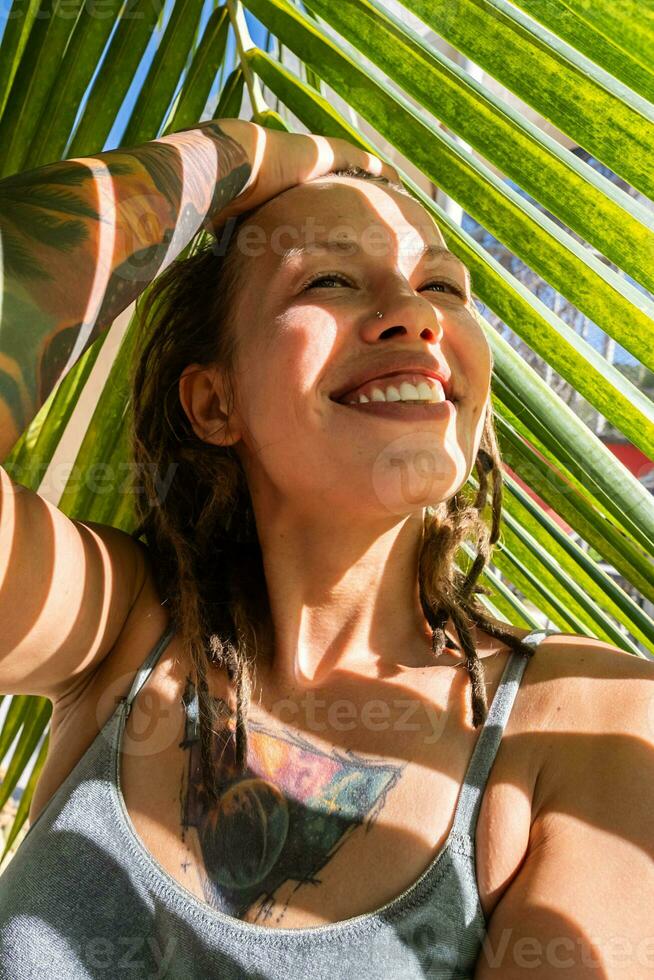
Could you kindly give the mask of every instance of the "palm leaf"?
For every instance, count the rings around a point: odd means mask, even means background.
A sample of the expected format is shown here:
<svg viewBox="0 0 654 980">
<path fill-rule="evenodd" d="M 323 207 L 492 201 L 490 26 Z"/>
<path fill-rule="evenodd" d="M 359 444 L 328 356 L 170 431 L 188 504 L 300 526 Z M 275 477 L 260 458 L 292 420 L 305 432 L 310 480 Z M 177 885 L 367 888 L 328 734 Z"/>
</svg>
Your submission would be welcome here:
<svg viewBox="0 0 654 980">
<path fill-rule="evenodd" d="M 651 104 L 622 85 L 600 66 L 523 14 L 505 0 L 459 0 L 455 5 L 448 0 L 407 0 L 406 6 L 437 33 L 555 125 L 632 185 L 652 198 L 654 187 L 654 176 L 651 165 L 651 151 L 654 134 L 654 111 Z M 608 4 L 600 3 L 584 5 L 607 8 Z"/>
<path fill-rule="evenodd" d="M 634 91 L 650 101 L 654 101 L 654 73 L 651 56 L 644 62 L 633 55 L 630 45 L 625 48 L 620 47 L 612 33 L 605 35 L 595 25 L 573 9 L 565 0 L 516 0 L 518 6 L 539 21 L 546 27 Z M 634 25 L 627 21 L 630 31 Z"/>
</svg>

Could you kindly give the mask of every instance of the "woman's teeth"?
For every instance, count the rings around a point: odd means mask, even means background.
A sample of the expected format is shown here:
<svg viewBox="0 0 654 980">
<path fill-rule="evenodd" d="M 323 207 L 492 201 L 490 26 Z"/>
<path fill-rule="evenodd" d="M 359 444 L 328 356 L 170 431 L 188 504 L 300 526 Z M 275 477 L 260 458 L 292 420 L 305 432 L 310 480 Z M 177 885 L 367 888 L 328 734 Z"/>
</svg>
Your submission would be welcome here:
<svg viewBox="0 0 654 980">
<path fill-rule="evenodd" d="M 379 387 L 372 387 L 370 398 L 362 393 L 356 397 L 347 401 L 347 404 L 358 404 L 372 402 L 406 402 L 412 404 L 420 404 L 426 402 L 438 403 L 446 400 L 442 385 L 435 380 L 430 384 L 424 381 L 417 385 L 407 382 L 402 382 L 399 386 L 389 385 L 383 389 Z"/>
</svg>

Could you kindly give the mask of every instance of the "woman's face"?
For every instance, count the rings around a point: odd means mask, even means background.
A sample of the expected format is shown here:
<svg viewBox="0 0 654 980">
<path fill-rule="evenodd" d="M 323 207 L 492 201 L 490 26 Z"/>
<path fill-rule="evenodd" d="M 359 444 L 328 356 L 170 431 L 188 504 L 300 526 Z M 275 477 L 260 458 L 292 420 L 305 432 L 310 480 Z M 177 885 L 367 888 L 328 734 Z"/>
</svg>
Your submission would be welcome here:
<svg viewBox="0 0 654 980">
<path fill-rule="evenodd" d="M 451 497 L 464 483 L 474 464 L 489 396 L 491 361 L 489 346 L 472 312 L 467 269 L 449 252 L 431 215 L 415 200 L 368 180 L 330 177 L 298 185 L 266 203 L 240 230 L 235 246 L 246 263 L 244 282 L 234 313 L 239 346 L 236 365 L 234 414 L 230 418 L 230 433 L 245 469 L 253 500 L 273 513 L 326 514 L 373 520 L 416 513 Z M 381 402 L 392 384 L 402 397 L 416 396 L 410 388 L 399 389 L 402 382 L 425 385 L 436 404 L 417 406 Z M 336 400 L 344 391 L 356 388 L 369 400 L 358 407 L 348 404 L 357 394 Z"/>
</svg>

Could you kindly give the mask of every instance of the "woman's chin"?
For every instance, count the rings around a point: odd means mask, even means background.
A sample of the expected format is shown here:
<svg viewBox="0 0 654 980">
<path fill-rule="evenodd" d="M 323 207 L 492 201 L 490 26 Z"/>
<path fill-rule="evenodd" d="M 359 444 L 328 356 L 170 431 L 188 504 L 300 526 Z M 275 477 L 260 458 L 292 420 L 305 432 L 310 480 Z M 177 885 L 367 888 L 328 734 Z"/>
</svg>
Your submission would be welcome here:
<svg viewBox="0 0 654 980">
<path fill-rule="evenodd" d="M 468 470 L 468 462 L 459 446 L 434 446 L 433 438 L 430 443 L 424 439 L 424 433 L 406 435 L 390 444 L 378 455 L 373 466 L 372 479 L 374 493 L 379 502 L 390 512 L 396 514 L 411 513 L 427 506 L 435 506 L 451 497 L 465 481 Z"/>
</svg>

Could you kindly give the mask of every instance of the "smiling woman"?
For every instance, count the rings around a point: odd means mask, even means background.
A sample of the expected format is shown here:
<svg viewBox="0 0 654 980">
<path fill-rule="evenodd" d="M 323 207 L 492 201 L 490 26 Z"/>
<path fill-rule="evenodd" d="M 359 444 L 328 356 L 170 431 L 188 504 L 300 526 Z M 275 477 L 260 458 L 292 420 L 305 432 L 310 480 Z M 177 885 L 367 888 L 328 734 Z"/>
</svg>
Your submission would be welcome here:
<svg viewBox="0 0 654 980">
<path fill-rule="evenodd" d="M 538 980 L 550 980 L 565 945 L 564 977 L 644 980 L 641 951 L 632 949 L 625 974 L 594 969 L 590 935 L 637 937 L 648 921 L 648 903 L 634 902 L 602 916 L 624 876 L 651 883 L 651 788 L 634 793 L 628 773 L 650 769 L 649 664 L 587 639 L 516 629 L 493 620 L 479 601 L 479 579 L 500 534 L 502 475 L 490 404 L 491 354 L 471 297 L 469 276 L 426 211 L 372 158 L 339 141 L 272 132 L 222 123 L 84 165 L 101 186 L 88 222 L 117 222 L 116 241 L 122 243 L 144 185 L 162 217 L 186 216 L 126 255 L 118 249 L 101 310 L 109 320 L 138 288 L 130 275 L 158 245 L 160 274 L 138 305 L 141 334 L 132 380 L 132 431 L 140 525 L 132 536 L 74 521 L 2 476 L 0 621 L 8 625 L 0 651 L 0 682 L 5 692 L 46 694 L 54 703 L 51 749 L 34 797 L 30 830 L 0 881 L 0 974 L 27 980 L 48 974 L 80 980 L 97 974 L 207 978 L 346 976 L 354 980 L 517 979 L 526 964 Z M 28 324 L 56 324 L 61 296 L 18 277 L 11 284 L 9 338 L 19 336 L 18 310 L 32 309 Z M 79 262 L 79 294 L 63 319 L 60 355 L 73 358 L 89 292 L 101 281 L 89 243 Z M 179 245 L 205 222 L 215 236 L 192 256 L 170 262 L 171 240 Z M 59 176 L 94 197 L 77 161 Z M 606 867 L 589 870 L 601 846 Z M 598 776 L 598 757 L 613 781 Z"/>
<path fill-rule="evenodd" d="M 467 620 L 527 654 L 514 632 L 489 619 L 475 598 L 475 586 L 500 528 L 501 473 L 489 401 L 491 356 L 470 297 L 468 271 L 447 249 L 430 215 L 400 187 L 363 171 L 344 171 L 294 188 L 237 219 L 224 257 L 210 247 L 163 274 L 148 296 L 147 341 L 133 382 L 138 472 L 156 474 L 175 464 L 177 476 L 165 499 L 142 515 L 160 590 L 186 631 L 203 689 L 206 633 L 218 659 L 231 667 L 237 693 L 237 753 L 242 766 L 246 757 L 247 660 L 268 665 L 277 681 L 293 690 L 324 681 L 332 670 L 367 660 L 373 623 L 370 597 L 377 596 L 374 629 L 385 638 L 383 658 L 395 663 L 395 638 L 417 644 L 415 660 L 427 664 L 442 655 L 449 618 L 457 628 L 471 680 L 474 727 L 481 725 L 487 708 L 481 668 Z M 411 377 L 417 372 L 442 378 L 449 397 L 435 405 L 408 406 L 398 389 L 381 381 L 388 376 Z M 325 590 L 324 540 L 340 540 L 328 557 L 337 589 L 316 615 L 305 609 L 300 620 L 290 612 Z M 219 601 L 214 581 L 205 594 L 201 578 L 215 560 L 216 540 L 230 551 L 230 577 L 224 580 Z M 479 555 L 465 576 L 454 561 L 465 536 L 474 538 Z M 417 558 L 420 569 L 419 594 L 403 567 Z M 367 391 L 371 400 L 352 409 L 342 396 Z M 462 488 L 474 467 L 480 484 L 476 496 Z M 346 591 L 353 628 L 342 634 Z M 207 739 L 213 719 L 204 717 L 201 703 L 200 732 Z M 262 557 L 270 569 L 286 567 L 282 577 L 263 572 Z M 281 232 L 301 245 L 282 249 Z M 317 229 L 330 231 L 329 241 L 315 238 Z M 304 574 L 288 575 L 301 559 Z M 481 515 L 490 502 L 490 525 Z M 157 500 L 153 482 L 146 499 Z M 243 623 L 240 642 L 234 624 Z"/>
</svg>

